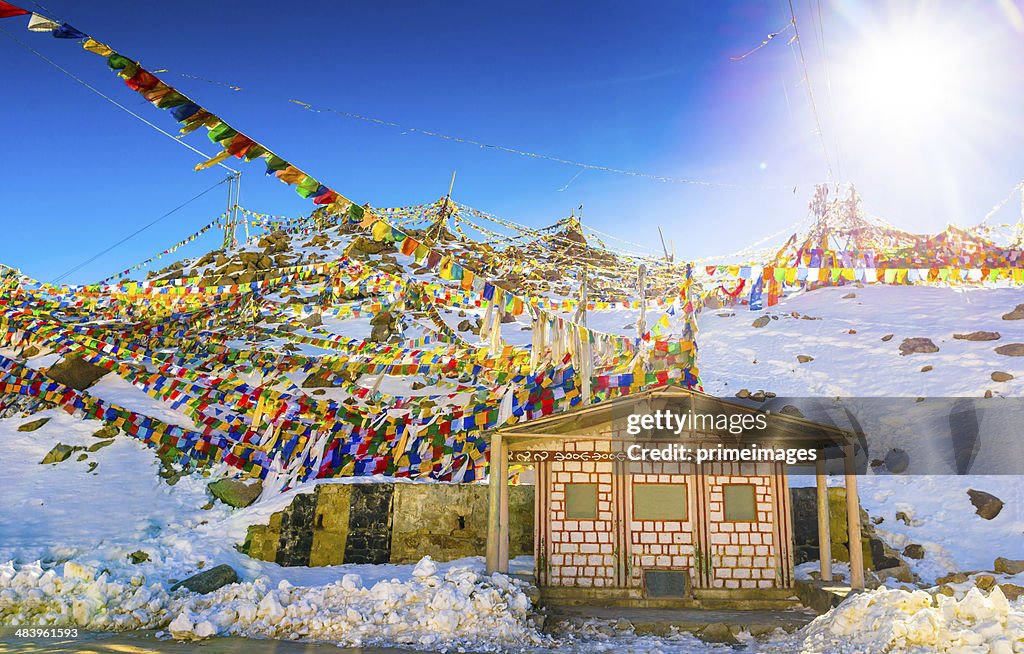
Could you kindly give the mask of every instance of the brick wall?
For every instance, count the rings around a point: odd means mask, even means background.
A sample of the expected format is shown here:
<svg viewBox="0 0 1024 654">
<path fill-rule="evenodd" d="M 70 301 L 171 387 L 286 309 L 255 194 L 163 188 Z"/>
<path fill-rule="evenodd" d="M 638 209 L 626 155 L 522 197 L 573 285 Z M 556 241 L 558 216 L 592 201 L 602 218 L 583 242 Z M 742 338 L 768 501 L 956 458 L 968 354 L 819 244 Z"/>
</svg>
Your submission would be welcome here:
<svg viewBox="0 0 1024 654">
<path fill-rule="evenodd" d="M 549 472 L 547 494 L 549 504 L 547 514 L 548 559 L 547 583 L 551 585 L 600 587 L 613 585 L 616 574 L 615 548 L 613 542 L 613 516 L 612 503 L 613 485 L 612 462 L 553 461 L 546 465 Z M 570 483 L 595 483 L 598 487 L 597 517 L 593 520 L 579 520 L 566 518 L 565 486 Z M 565 443 L 565 451 L 609 451 L 609 442 L 579 441 Z"/>
<path fill-rule="evenodd" d="M 777 565 L 776 560 L 777 525 L 773 473 L 775 466 L 770 463 L 722 463 L 704 467 L 705 473 L 713 472 L 718 474 L 706 474 L 703 479 L 707 495 L 708 527 L 708 552 L 710 556 L 710 575 L 712 588 L 766 588 L 775 586 Z M 750 522 L 725 520 L 724 487 L 731 484 L 753 485 L 755 489 L 756 507 L 756 519 Z"/>
<path fill-rule="evenodd" d="M 687 570 L 691 580 L 695 579 L 694 556 L 695 535 L 694 518 L 697 514 L 694 504 L 694 478 L 690 465 L 670 462 L 644 462 L 631 464 L 631 474 L 625 487 L 627 493 L 626 504 L 630 511 L 630 559 L 628 568 L 631 586 L 643 586 L 643 569 L 662 569 Z M 632 492 L 636 485 L 645 483 L 664 484 L 685 484 L 687 508 L 685 520 L 639 520 L 632 516 L 633 502 Z"/>
</svg>

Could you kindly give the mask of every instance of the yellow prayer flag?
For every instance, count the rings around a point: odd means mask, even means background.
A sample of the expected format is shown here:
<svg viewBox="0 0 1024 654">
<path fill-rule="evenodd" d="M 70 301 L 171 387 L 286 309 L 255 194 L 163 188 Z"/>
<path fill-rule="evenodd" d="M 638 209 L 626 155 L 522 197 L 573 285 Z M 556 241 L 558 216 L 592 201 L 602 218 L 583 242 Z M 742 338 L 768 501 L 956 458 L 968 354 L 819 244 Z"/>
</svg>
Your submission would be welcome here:
<svg viewBox="0 0 1024 654">
<path fill-rule="evenodd" d="M 231 154 L 228 150 L 224 150 L 206 161 L 198 164 L 194 168 L 194 170 L 199 171 L 207 169 L 229 158 Z"/>
<path fill-rule="evenodd" d="M 115 51 L 106 45 L 91 38 L 88 38 L 83 45 L 83 48 L 88 51 L 104 57 L 109 57 Z"/>
</svg>

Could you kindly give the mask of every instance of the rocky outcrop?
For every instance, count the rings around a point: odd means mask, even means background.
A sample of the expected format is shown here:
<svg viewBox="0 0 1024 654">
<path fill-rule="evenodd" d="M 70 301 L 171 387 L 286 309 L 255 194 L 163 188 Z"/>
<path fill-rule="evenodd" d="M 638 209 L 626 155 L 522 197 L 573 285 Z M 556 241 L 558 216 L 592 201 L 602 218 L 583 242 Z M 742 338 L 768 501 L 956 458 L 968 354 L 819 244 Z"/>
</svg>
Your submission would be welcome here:
<svg viewBox="0 0 1024 654">
<path fill-rule="evenodd" d="M 987 331 L 975 331 L 968 333 L 957 333 L 953 335 L 954 339 L 979 342 L 980 341 L 988 341 L 999 340 L 1001 336 L 999 332 Z"/>
<path fill-rule="evenodd" d="M 973 489 L 969 489 L 967 493 L 976 510 L 977 515 L 987 520 L 991 520 L 999 515 L 1004 505 L 1003 501 L 997 497 L 987 492 Z"/>
<path fill-rule="evenodd" d="M 259 497 L 263 489 L 262 481 L 248 482 L 237 479 L 226 478 L 208 484 L 208 488 L 215 498 L 228 505 L 237 508 L 249 506 Z"/>
<path fill-rule="evenodd" d="M 23 424 L 18 427 L 18 432 L 32 432 L 37 430 L 46 424 L 50 419 L 49 417 L 45 417 Z"/>
<path fill-rule="evenodd" d="M 1014 343 L 1005 345 L 995 348 L 995 353 L 1006 356 L 1024 356 L 1024 343 Z"/>
<path fill-rule="evenodd" d="M 994 571 L 1001 574 L 1014 575 L 1024 572 L 1024 560 L 1009 559 L 1004 557 L 997 557 L 994 562 Z"/>
<path fill-rule="evenodd" d="M 939 348 L 933 343 L 931 339 L 922 337 L 917 337 L 913 338 L 905 338 L 899 347 L 901 355 L 907 355 L 919 353 L 931 353 L 938 352 Z"/>
<path fill-rule="evenodd" d="M 1018 304 L 1014 310 L 1002 316 L 1002 320 L 1019 320 L 1024 319 L 1024 304 Z"/>
<path fill-rule="evenodd" d="M 50 367 L 45 373 L 49 378 L 71 388 L 84 391 L 109 372 L 108 370 L 85 361 L 77 355 L 71 355 L 66 357 L 60 362 Z"/>
<path fill-rule="evenodd" d="M 40 462 L 40 464 L 47 464 L 58 463 L 66 460 L 74 453 L 83 450 L 83 447 L 66 445 L 61 443 L 57 443 Z"/>
<path fill-rule="evenodd" d="M 222 564 L 201 572 L 173 585 L 171 591 L 183 588 L 195 593 L 204 594 L 210 593 L 224 586 L 238 581 L 237 572 L 227 564 Z"/>
</svg>

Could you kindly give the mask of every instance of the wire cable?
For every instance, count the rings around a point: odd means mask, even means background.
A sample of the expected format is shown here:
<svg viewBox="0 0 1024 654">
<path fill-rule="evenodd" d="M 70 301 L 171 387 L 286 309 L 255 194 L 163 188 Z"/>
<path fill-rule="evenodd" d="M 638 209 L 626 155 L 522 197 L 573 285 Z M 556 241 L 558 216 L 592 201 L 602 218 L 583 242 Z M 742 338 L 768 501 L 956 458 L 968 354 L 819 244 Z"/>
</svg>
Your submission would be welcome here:
<svg viewBox="0 0 1024 654">
<path fill-rule="evenodd" d="M 105 94 L 22 41 L 6 30 L 0 28 L 3 33 L 23 48 L 27 50 L 114 105 L 169 138 L 203 157 L 203 161 L 208 160 L 210 156 L 166 131 Z M 221 162 L 217 164 L 225 169 L 237 174 L 237 171 Z"/>
<path fill-rule="evenodd" d="M 794 31 L 794 36 L 799 54 L 799 60 L 803 73 L 803 78 L 807 91 L 812 113 L 815 123 L 817 134 L 822 147 L 826 166 L 830 181 L 834 181 L 835 177 L 831 163 L 831 159 L 824 137 L 822 127 L 813 93 L 813 87 L 810 75 L 807 66 L 794 8 L 792 0 L 788 0 L 789 9 Z"/>
<path fill-rule="evenodd" d="M 233 178 L 229 176 L 219 181 L 215 184 L 183 203 L 123 238 L 112 245 L 53 279 L 51 283 L 56 284 L 66 277 L 92 262 L 149 228 L 183 208 L 189 204 L 205 195 Z"/>
</svg>

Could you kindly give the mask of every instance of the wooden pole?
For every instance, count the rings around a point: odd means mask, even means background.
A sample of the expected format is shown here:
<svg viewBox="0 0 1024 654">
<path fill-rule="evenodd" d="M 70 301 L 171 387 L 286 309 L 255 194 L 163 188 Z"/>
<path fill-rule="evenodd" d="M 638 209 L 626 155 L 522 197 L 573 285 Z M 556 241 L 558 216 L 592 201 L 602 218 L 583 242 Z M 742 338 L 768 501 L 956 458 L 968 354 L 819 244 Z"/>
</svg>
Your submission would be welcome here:
<svg viewBox="0 0 1024 654">
<path fill-rule="evenodd" d="M 498 462 L 503 456 L 503 451 L 502 437 L 500 433 L 492 432 L 489 447 L 488 505 L 486 553 L 486 571 L 488 575 L 498 571 L 500 552 L 499 544 L 501 492 L 499 486 L 500 475 Z"/>
<path fill-rule="evenodd" d="M 817 508 L 818 538 L 819 544 L 820 576 L 823 581 L 832 581 L 832 563 L 830 523 L 826 469 L 823 451 L 816 462 L 816 486 Z"/>
<path fill-rule="evenodd" d="M 593 364 L 593 356 L 589 336 L 585 329 L 582 333 L 577 330 L 580 335 L 580 366 L 581 388 L 583 406 L 591 405 L 591 380 Z M 587 324 L 588 281 L 586 264 L 584 266 L 582 276 L 580 299 L 580 325 L 585 328 Z"/>
<path fill-rule="evenodd" d="M 509 570 L 510 529 L 509 520 L 509 470 L 506 444 L 503 439 L 498 464 L 499 504 L 498 521 L 498 571 L 507 574 Z"/>
<path fill-rule="evenodd" d="M 663 233 L 661 228 L 659 224 L 658 229 L 659 235 L 663 249 L 664 256 L 666 261 L 670 261 L 669 256 L 668 249 L 666 245 Z"/>
<path fill-rule="evenodd" d="M 860 512 L 854 456 L 854 444 L 844 445 L 844 457 L 847 513 L 851 578 L 851 589 L 862 590 L 865 586 L 863 553 L 861 539 L 861 533 Z"/>
<path fill-rule="evenodd" d="M 639 267 L 638 272 L 638 279 L 640 302 L 641 311 L 637 326 L 637 330 L 638 338 L 642 338 L 647 326 L 646 317 L 645 277 L 646 273 L 646 265 L 642 263 Z"/>
</svg>

